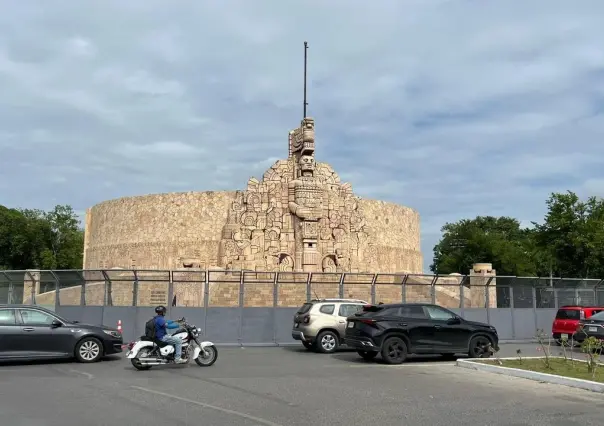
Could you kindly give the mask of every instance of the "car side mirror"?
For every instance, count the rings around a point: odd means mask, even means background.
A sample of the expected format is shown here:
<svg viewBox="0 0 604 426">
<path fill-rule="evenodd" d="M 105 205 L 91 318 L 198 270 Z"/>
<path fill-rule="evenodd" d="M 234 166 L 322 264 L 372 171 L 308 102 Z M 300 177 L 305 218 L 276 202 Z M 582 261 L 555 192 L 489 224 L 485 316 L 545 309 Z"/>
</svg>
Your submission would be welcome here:
<svg viewBox="0 0 604 426">
<path fill-rule="evenodd" d="M 447 320 L 447 324 L 451 325 L 460 324 L 461 322 L 461 318 L 456 316 L 457 317 L 449 318 L 451 319 Z"/>
<path fill-rule="evenodd" d="M 51 327 L 54 328 L 62 327 L 63 324 L 59 321 L 57 320 L 53 320 L 51 324 Z"/>
</svg>

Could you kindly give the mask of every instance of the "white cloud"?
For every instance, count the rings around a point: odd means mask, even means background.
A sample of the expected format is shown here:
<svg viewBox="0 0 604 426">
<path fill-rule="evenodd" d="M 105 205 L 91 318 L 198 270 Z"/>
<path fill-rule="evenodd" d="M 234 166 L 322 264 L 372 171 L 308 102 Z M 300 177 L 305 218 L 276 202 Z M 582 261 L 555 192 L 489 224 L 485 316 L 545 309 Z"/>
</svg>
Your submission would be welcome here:
<svg viewBox="0 0 604 426">
<path fill-rule="evenodd" d="M 55 2 L 6 0 L 0 18 L 0 179 L 4 205 L 50 208 L 54 202 L 69 203 L 81 211 L 104 199 L 150 192 L 244 188 L 250 175 L 259 176 L 276 159 L 287 155 L 287 132 L 298 124 L 302 113 L 302 41 L 309 40 L 309 111 L 317 123 L 317 158 L 330 163 L 363 197 L 385 199 L 417 208 L 422 216 L 423 248 L 428 266 L 443 223 L 479 214 L 510 215 L 528 222 L 541 219 L 549 192 L 571 189 L 583 194 L 603 195 L 604 97 L 603 2 L 595 0 L 571 3 L 565 0 L 477 2 L 457 0 L 308 1 L 298 5 L 273 0 L 174 2 L 152 0 L 72 2 L 65 0 Z"/>
</svg>

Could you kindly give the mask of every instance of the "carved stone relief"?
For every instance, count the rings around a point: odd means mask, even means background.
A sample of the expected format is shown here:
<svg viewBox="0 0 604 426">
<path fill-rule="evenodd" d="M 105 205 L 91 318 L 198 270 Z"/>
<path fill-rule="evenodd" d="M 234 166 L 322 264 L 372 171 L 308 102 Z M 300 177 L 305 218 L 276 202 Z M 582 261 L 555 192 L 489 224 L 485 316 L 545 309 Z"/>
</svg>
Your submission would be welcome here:
<svg viewBox="0 0 604 426">
<path fill-rule="evenodd" d="M 279 160 L 264 173 L 262 180 L 249 179 L 247 189 L 239 194 L 230 209 L 226 225 L 223 230 L 219 256 L 220 266 L 227 268 L 240 268 L 273 271 L 351 271 L 365 263 L 362 259 L 376 259 L 377 253 L 369 243 L 369 232 L 365 224 L 365 217 L 349 184 L 341 182 L 338 175 L 329 164 L 316 162 L 314 155 L 315 141 L 314 120 L 307 118 L 302 121 L 301 126 L 289 133 L 289 159 Z"/>
</svg>

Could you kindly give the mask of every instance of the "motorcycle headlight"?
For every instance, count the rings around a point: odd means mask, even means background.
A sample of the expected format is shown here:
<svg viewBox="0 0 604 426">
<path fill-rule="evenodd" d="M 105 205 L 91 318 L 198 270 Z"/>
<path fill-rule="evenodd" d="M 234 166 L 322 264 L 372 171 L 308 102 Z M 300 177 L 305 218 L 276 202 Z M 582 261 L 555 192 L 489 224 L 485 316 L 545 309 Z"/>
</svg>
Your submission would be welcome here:
<svg viewBox="0 0 604 426">
<path fill-rule="evenodd" d="M 196 333 L 198 334 L 202 334 L 202 332 L 201 328 L 196 328 Z"/>
</svg>

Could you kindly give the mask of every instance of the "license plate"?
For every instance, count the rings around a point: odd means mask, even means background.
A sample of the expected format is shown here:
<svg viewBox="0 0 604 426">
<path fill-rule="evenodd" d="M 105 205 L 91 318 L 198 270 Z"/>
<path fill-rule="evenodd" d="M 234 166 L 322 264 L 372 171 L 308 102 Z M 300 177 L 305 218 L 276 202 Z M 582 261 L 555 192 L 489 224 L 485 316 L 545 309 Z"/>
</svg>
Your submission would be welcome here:
<svg viewBox="0 0 604 426">
<path fill-rule="evenodd" d="M 294 326 L 294 328 L 298 328 L 299 327 L 299 323 L 295 323 Z"/>
<path fill-rule="evenodd" d="M 347 327 L 348 328 L 354 328 L 354 322 L 348 322 Z"/>
<path fill-rule="evenodd" d="M 561 334 L 561 338 L 564 339 L 568 339 L 569 335 L 567 334 Z"/>
<path fill-rule="evenodd" d="M 590 332 L 597 332 L 598 330 L 598 328 L 596 327 L 589 327 L 588 330 Z"/>
</svg>

